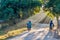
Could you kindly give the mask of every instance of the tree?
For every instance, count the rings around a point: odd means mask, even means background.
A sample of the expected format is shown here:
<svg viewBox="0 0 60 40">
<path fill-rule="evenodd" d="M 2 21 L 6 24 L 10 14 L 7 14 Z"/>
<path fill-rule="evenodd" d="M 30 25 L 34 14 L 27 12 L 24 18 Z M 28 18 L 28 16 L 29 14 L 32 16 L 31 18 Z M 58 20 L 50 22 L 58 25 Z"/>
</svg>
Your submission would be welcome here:
<svg viewBox="0 0 60 40">
<path fill-rule="evenodd" d="M 15 18 L 18 17 L 18 12 L 17 12 L 20 9 L 17 7 L 17 4 L 18 4 L 19 0 L 3 0 L 1 1 L 1 13 L 0 14 L 1 14 L 1 18 L 2 20 L 5 20 L 5 19 L 8 20 L 8 19 L 15 17 Z M 3 15 L 5 15 L 3 16 Z M 4 16 L 6 16 L 4 17 Z M 7 16 L 9 16 L 7 17 Z"/>
<path fill-rule="evenodd" d="M 59 20 L 58 22 L 59 19 L 58 19 L 60 15 L 60 11 L 59 13 L 60 9 L 60 0 L 49 0 L 49 2 L 44 6 L 49 9 L 49 12 L 50 10 L 55 17 L 56 15 L 57 21 L 57 28 L 59 28 L 59 22 L 58 24 Z"/>
<path fill-rule="evenodd" d="M 34 11 L 34 8 L 38 6 L 41 6 L 41 2 L 38 0 L 21 0 L 19 4 L 20 9 L 24 12 L 22 13 L 23 19 L 28 17 L 34 14 L 32 11 Z M 29 14 L 29 12 L 30 12 L 30 13 Z"/>
<path fill-rule="evenodd" d="M 1 13 L 0 18 L 4 20 L 4 19 L 8 20 L 9 18 L 9 20 L 14 18 L 18 18 L 19 17 L 20 18 L 19 14 L 20 15 L 19 11 L 20 12 L 21 9 L 23 12 L 23 17 L 28 17 L 29 14 L 28 11 L 29 10 L 33 9 L 34 7 L 41 6 L 41 4 L 39 0 L 2 0 L 1 3 L 1 8 L 0 6 L 1 10 L 1 11 L 0 15 Z M 8 18 L 7 15 L 10 15 Z M 6 17 L 1 16 L 4 15 Z M 26 9 L 26 13 L 25 11 Z M 25 12 L 25 13 L 24 14 L 24 12 Z M 13 15 L 14 15 L 14 16 L 13 17 Z"/>
<path fill-rule="evenodd" d="M 9 22 L 13 22 L 14 20 L 15 19 L 19 19 L 17 18 L 22 19 L 23 17 L 23 19 L 27 18 L 35 13 L 33 13 L 35 7 L 40 6 L 41 6 L 41 2 L 38 0 L 2 0 L 0 4 L 1 4 L 0 7 L 1 5 L 0 10 L 0 20 L 4 20 Z M 21 17 L 22 15 L 22 18 Z"/>
</svg>

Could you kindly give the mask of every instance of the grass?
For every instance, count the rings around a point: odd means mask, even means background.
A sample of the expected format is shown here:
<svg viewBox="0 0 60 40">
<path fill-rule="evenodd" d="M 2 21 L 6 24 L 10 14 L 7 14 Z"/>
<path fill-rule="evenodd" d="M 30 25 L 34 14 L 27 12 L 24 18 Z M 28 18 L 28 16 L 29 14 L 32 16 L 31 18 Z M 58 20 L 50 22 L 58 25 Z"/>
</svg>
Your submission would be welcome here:
<svg viewBox="0 0 60 40">
<path fill-rule="evenodd" d="M 5 39 L 0 39 L 1 40 L 7 40 Z"/>
<path fill-rule="evenodd" d="M 4 40 L 10 37 L 16 36 L 27 30 L 26 28 L 22 28 L 20 29 L 9 31 L 5 34 L 4 35 L 0 35 L 0 40 Z M 1 34 L 3 33 L 2 31 Z"/>
</svg>

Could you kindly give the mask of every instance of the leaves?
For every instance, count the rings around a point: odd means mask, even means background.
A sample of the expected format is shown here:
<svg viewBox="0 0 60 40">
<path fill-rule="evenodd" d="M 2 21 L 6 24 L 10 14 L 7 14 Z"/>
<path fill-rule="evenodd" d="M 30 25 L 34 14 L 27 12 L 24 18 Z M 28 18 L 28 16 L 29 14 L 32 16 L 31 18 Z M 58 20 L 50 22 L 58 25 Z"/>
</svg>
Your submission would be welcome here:
<svg viewBox="0 0 60 40">
<path fill-rule="evenodd" d="M 56 14 L 60 15 L 59 10 L 60 12 L 60 0 L 49 0 L 49 1 L 45 7 L 48 7 L 46 8 L 50 9 L 51 12 L 53 12 L 54 16 Z M 52 11 L 50 8 L 52 7 Z"/>
<path fill-rule="evenodd" d="M 18 18 L 20 15 L 20 10 L 23 10 L 21 11 L 25 13 L 22 13 L 24 16 L 25 17 L 29 15 L 28 12 L 28 10 L 30 10 L 34 8 L 34 7 L 41 6 L 41 2 L 38 0 L 2 0 L 1 3 L 1 8 L 0 6 L 1 12 L 0 11 L 1 16 L 0 14 L 0 19 L 5 20 L 7 20 L 11 18 L 11 19 L 16 18 Z M 26 9 L 26 13 L 24 12 Z"/>
</svg>

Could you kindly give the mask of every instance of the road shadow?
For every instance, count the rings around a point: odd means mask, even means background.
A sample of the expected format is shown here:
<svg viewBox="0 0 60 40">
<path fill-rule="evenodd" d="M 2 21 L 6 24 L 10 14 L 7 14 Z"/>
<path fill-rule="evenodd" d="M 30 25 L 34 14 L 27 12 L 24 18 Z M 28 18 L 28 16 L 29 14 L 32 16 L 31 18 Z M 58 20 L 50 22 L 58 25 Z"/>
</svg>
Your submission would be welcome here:
<svg viewBox="0 0 60 40">
<path fill-rule="evenodd" d="M 35 34 L 34 35 L 35 32 L 28 34 L 25 38 L 24 36 L 24 40 L 32 40 L 34 38 Z"/>
<path fill-rule="evenodd" d="M 39 38 L 37 39 L 35 40 L 42 40 Z"/>
<path fill-rule="evenodd" d="M 60 39 L 60 35 L 59 35 L 55 32 L 57 32 L 55 29 L 54 34 L 54 38 L 59 39 Z"/>
<path fill-rule="evenodd" d="M 25 37 L 24 38 L 23 40 L 33 40 L 39 36 L 36 36 L 43 32 L 45 31 L 38 31 L 35 35 L 35 32 L 29 34 Z M 37 39 L 35 40 L 42 40 L 39 38 Z"/>
<path fill-rule="evenodd" d="M 51 31 L 49 31 L 46 36 L 45 36 L 43 40 L 51 40 L 53 37 L 53 32 Z"/>
</svg>

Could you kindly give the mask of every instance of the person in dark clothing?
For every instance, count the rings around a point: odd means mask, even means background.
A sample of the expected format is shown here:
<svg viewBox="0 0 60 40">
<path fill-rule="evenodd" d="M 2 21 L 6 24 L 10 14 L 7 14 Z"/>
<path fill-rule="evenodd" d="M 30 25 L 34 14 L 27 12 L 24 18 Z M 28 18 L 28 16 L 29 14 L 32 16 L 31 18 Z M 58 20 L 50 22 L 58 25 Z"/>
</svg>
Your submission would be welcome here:
<svg viewBox="0 0 60 40">
<path fill-rule="evenodd" d="M 32 24 L 31 21 L 28 21 L 27 26 L 28 31 L 32 30 L 31 29 Z"/>
<path fill-rule="evenodd" d="M 51 31 L 54 26 L 54 24 L 52 20 L 50 22 L 50 29 Z"/>
</svg>

